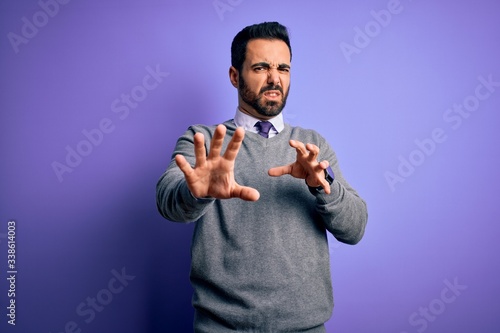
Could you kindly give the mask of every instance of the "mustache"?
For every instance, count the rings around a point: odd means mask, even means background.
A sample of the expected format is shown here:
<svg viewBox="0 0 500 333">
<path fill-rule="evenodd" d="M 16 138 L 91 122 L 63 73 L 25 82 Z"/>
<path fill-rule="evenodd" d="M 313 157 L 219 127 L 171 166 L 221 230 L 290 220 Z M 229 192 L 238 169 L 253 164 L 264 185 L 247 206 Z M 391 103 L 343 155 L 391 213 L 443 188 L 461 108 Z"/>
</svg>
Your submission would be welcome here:
<svg viewBox="0 0 500 333">
<path fill-rule="evenodd" d="M 280 91 L 283 96 L 283 90 L 281 86 L 273 85 L 272 86 L 268 86 L 263 88 L 260 90 L 260 94 L 264 93 L 265 92 L 271 90 L 276 90 Z"/>
</svg>

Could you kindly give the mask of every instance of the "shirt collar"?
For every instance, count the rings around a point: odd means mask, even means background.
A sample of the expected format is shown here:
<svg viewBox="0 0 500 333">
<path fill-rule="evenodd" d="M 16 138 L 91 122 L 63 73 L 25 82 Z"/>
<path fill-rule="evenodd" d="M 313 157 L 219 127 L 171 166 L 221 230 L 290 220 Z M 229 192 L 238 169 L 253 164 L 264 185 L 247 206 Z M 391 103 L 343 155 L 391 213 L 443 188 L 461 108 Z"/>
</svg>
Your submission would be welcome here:
<svg viewBox="0 0 500 333">
<path fill-rule="evenodd" d="M 234 118 L 234 122 L 237 127 L 244 127 L 245 131 L 249 131 L 254 133 L 258 133 L 258 131 L 255 127 L 255 124 L 260 120 L 254 117 L 249 115 L 242 112 L 237 107 L 236 113 Z M 284 128 L 284 122 L 282 112 L 273 118 L 267 121 L 271 122 L 276 132 L 274 134 L 281 132 Z"/>
</svg>

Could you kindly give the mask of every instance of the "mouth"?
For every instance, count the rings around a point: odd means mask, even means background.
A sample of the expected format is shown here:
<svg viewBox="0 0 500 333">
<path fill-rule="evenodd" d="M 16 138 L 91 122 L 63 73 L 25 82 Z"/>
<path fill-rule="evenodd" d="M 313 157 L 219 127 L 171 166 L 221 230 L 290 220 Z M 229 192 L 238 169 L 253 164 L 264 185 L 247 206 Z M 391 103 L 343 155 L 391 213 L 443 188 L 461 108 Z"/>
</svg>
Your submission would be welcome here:
<svg viewBox="0 0 500 333">
<path fill-rule="evenodd" d="M 277 90 L 270 90 L 265 92 L 264 91 L 264 96 L 269 99 L 276 99 L 280 98 L 281 94 L 281 92 Z"/>
</svg>

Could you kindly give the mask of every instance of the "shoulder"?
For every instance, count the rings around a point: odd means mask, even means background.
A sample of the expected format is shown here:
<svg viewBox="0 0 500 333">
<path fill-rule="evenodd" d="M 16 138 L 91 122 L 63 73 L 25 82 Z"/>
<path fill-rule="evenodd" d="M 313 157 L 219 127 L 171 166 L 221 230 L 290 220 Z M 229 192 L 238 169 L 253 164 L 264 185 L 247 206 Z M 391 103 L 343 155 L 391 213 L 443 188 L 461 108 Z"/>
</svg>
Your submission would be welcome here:
<svg viewBox="0 0 500 333">
<path fill-rule="evenodd" d="M 321 156 L 321 159 L 326 159 L 333 163 L 336 159 L 336 155 L 334 150 L 325 138 L 318 132 L 316 130 L 303 128 L 298 126 L 289 126 L 291 134 L 290 135 L 290 139 L 291 139 L 303 142 L 304 144 L 311 143 L 319 147 Z"/>
<path fill-rule="evenodd" d="M 190 126 L 189 126 L 185 133 L 184 132 L 184 136 L 188 136 L 190 137 L 195 136 L 193 135 L 197 133 L 201 133 L 206 137 L 212 137 L 218 124 L 212 125 L 198 124 L 194 124 Z M 232 119 L 231 119 L 222 123 L 226 128 L 228 133 L 234 132 L 236 128 Z"/>
<path fill-rule="evenodd" d="M 297 126 L 285 125 L 289 127 L 291 135 L 291 139 L 318 144 L 321 144 L 326 142 L 325 138 L 319 133 L 316 130 L 303 128 L 304 127 Z"/>
</svg>

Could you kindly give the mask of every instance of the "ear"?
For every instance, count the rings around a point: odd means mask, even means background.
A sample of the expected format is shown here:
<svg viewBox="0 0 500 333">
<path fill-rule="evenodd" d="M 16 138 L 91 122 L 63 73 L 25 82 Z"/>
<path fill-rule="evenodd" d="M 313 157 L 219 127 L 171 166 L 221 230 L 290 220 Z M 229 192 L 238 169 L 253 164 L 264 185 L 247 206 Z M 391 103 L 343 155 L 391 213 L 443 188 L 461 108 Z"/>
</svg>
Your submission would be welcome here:
<svg viewBox="0 0 500 333">
<path fill-rule="evenodd" d="M 238 88 L 239 84 L 239 73 L 235 67 L 231 66 L 229 70 L 229 77 L 232 85 L 236 88 Z"/>
</svg>

